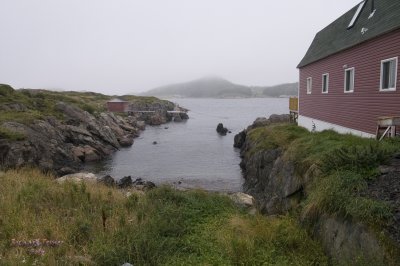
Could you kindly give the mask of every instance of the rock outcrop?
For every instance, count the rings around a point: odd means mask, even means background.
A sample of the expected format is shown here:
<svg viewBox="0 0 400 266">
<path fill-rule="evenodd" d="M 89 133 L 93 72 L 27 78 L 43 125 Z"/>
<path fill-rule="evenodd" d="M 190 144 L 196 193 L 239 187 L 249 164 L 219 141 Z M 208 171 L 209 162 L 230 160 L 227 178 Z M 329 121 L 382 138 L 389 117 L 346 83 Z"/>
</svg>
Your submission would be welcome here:
<svg viewBox="0 0 400 266">
<path fill-rule="evenodd" d="M 144 121 L 146 124 L 153 125 L 159 125 L 163 124 L 172 120 L 173 116 L 172 114 L 168 113 L 168 111 L 174 111 L 175 106 L 172 102 L 166 101 L 152 102 L 140 101 L 136 101 L 132 100 L 130 105 L 130 109 L 135 118 L 138 120 Z M 143 113 L 137 111 L 144 111 L 150 111 L 152 112 Z"/>
<path fill-rule="evenodd" d="M 254 197 L 257 210 L 266 215 L 278 215 L 297 210 L 308 191 L 312 179 L 320 174 L 319 169 L 312 166 L 300 176 L 299 171 L 296 171 L 296 165 L 290 160 L 286 150 L 281 147 L 272 147 L 268 149 L 252 149 L 257 145 L 257 141 L 247 136 L 252 129 L 286 121 L 287 117 L 273 115 L 269 119 L 259 118 L 249 127 L 235 136 L 235 147 L 241 148 L 241 155 L 242 159 L 241 166 L 245 180 L 244 185 L 244 192 Z M 356 262 L 361 264 L 370 262 L 374 265 L 385 265 L 388 257 L 379 237 L 376 233 L 363 224 L 353 220 L 327 214 L 314 217 L 312 222 L 299 217 L 300 222 L 304 224 L 311 234 L 319 239 L 334 264 L 349 265 Z M 386 175 L 390 175 L 394 170 L 384 169 Z"/>
<path fill-rule="evenodd" d="M 108 175 L 100 177 L 96 177 L 96 175 L 92 173 L 87 173 L 81 172 L 83 173 L 79 173 L 71 174 L 59 177 L 55 181 L 61 184 L 67 182 L 81 183 L 82 182 L 96 182 L 103 185 L 111 187 L 115 187 L 121 189 L 133 189 L 139 191 L 147 191 L 151 189 L 156 188 L 156 186 L 153 182 L 144 180 L 141 178 L 137 178 L 133 180 L 131 176 L 125 176 L 118 180 L 114 179 L 112 176 Z M 249 199 L 245 199 L 244 195 L 242 200 L 248 203 Z"/>
<path fill-rule="evenodd" d="M 74 183 L 85 182 L 96 182 L 97 178 L 93 173 L 74 173 L 76 174 L 71 174 L 60 177 L 55 180 L 59 183 L 63 183 L 67 181 L 76 182 Z"/>
<path fill-rule="evenodd" d="M 127 147 L 132 145 L 135 137 L 139 135 L 140 130 L 143 130 L 146 123 L 152 125 L 168 122 L 168 117 L 166 109 L 151 117 L 144 121 L 138 119 L 142 118 L 138 116 L 121 117 L 112 113 L 100 113 L 95 116 L 75 106 L 62 102 L 56 104 L 55 108 L 64 115 L 64 119 L 57 119 L 53 117 L 48 117 L 28 123 L 12 122 L 5 122 L 0 125 L 1 127 L 27 137 L 23 140 L 19 141 L 14 141 L 6 139 L 0 139 L 0 165 L 4 168 L 10 168 L 26 166 L 34 166 L 38 167 L 44 171 L 50 171 L 60 176 L 76 172 L 82 168 L 82 164 L 86 162 L 95 161 L 103 159 L 122 147 Z M 18 105 L 7 106 L 7 108 L 23 108 Z"/>
</svg>

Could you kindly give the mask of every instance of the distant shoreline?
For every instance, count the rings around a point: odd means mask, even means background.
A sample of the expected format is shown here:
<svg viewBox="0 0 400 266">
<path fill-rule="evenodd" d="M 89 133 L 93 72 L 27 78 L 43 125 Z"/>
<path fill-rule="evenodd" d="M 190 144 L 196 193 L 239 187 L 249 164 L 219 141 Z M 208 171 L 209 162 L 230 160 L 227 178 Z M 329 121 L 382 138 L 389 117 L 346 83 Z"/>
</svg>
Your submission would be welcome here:
<svg viewBox="0 0 400 266">
<path fill-rule="evenodd" d="M 268 96 L 259 96 L 241 97 L 190 97 L 178 95 L 167 96 L 155 95 L 151 95 L 152 97 L 156 97 L 162 99 L 254 99 L 273 98 L 278 98 L 276 99 L 283 98 L 287 98 L 296 97 L 299 95 L 283 95 L 278 97 Z"/>
</svg>

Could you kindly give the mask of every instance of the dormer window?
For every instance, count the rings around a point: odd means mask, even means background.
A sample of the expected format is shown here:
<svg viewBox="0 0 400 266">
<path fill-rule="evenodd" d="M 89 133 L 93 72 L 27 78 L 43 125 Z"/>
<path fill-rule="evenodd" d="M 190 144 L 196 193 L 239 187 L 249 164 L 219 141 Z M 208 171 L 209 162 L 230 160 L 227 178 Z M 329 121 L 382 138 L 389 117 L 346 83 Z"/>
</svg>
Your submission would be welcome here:
<svg viewBox="0 0 400 266">
<path fill-rule="evenodd" d="M 366 3 L 366 1 L 364 1 L 360 3 L 350 23 L 347 28 L 347 29 L 351 29 L 355 24 L 361 13 L 361 12 L 363 9 Z"/>
</svg>

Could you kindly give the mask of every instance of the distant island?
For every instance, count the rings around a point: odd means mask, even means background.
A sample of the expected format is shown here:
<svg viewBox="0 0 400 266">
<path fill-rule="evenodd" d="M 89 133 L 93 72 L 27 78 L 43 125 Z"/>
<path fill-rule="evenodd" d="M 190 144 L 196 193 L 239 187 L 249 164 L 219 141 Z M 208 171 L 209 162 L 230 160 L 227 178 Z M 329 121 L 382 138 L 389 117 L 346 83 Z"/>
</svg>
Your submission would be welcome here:
<svg viewBox="0 0 400 266">
<path fill-rule="evenodd" d="M 169 98 L 173 97 L 190 98 L 241 98 L 264 97 L 283 97 L 294 96 L 298 94 L 298 83 L 289 83 L 272 86 L 248 86 L 236 84 L 222 78 L 216 77 L 207 77 L 188 82 L 163 86 L 147 91 L 141 95 L 148 96 L 166 97 Z"/>
</svg>

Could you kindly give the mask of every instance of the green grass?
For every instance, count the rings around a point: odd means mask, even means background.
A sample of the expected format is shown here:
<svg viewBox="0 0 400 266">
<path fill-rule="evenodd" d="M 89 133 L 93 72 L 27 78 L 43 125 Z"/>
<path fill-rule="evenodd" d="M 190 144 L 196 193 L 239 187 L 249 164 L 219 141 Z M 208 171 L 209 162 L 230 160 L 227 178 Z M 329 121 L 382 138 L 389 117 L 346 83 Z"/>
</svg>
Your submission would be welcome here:
<svg viewBox="0 0 400 266">
<path fill-rule="evenodd" d="M 249 136 L 254 146 L 247 152 L 247 156 L 273 148 L 283 148 L 285 159 L 290 160 L 295 164 L 297 175 L 302 178 L 307 178 L 306 193 L 307 197 L 303 204 L 303 215 L 313 217 L 326 213 L 357 219 L 371 225 L 381 225 L 387 222 L 391 217 L 391 208 L 385 203 L 373 200 L 362 196 L 367 186 L 367 181 L 373 179 L 378 175 L 377 167 L 387 162 L 393 154 L 400 150 L 400 141 L 394 140 L 379 142 L 373 139 L 362 138 L 351 135 L 339 134 L 331 130 L 321 132 L 311 133 L 305 129 L 295 125 L 279 124 L 261 128 L 257 128 L 249 132 Z"/>
<path fill-rule="evenodd" d="M 68 265 L 75 264 L 88 265 L 92 262 L 97 265 L 120 265 L 125 262 L 137 265 L 327 265 L 327 260 L 318 243 L 312 240 L 304 230 L 300 228 L 295 220 L 288 216 L 276 218 L 267 218 L 259 215 L 251 216 L 234 206 L 226 196 L 200 191 L 179 192 L 167 187 L 162 187 L 151 191 L 146 194 L 133 194 L 127 198 L 122 191 L 95 184 L 75 184 L 71 183 L 59 184 L 53 181 L 53 176 L 46 176 L 35 170 L 28 170 L 9 171 L 0 175 L 0 252 L 0 265 L 32 264 L 36 261 L 36 265 Z M 30 255 L 28 248 L 11 246 L 11 239 L 28 240 L 42 238 L 65 241 L 58 247 L 45 247 L 45 256 Z"/>
<path fill-rule="evenodd" d="M 26 139 L 26 135 L 23 134 L 19 132 L 15 132 L 3 127 L 0 127 L 0 139 L 5 139 L 15 141 L 21 141 Z"/>
<path fill-rule="evenodd" d="M 345 218 L 355 219 L 370 225 L 377 226 L 383 225 L 386 222 L 392 217 L 391 208 L 385 203 L 360 196 L 361 192 L 366 189 L 367 185 L 365 177 L 352 171 L 338 171 L 328 176 L 320 178 L 313 183 L 310 193 L 304 204 L 304 213 L 311 218 L 314 218 L 325 213 L 338 214 Z"/>
</svg>

